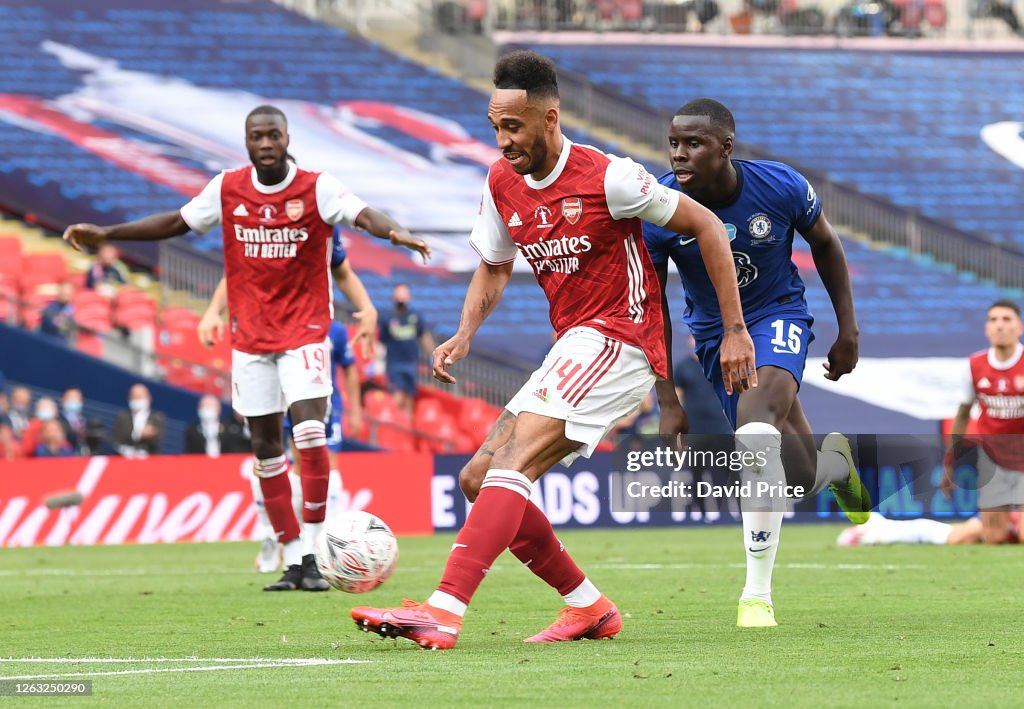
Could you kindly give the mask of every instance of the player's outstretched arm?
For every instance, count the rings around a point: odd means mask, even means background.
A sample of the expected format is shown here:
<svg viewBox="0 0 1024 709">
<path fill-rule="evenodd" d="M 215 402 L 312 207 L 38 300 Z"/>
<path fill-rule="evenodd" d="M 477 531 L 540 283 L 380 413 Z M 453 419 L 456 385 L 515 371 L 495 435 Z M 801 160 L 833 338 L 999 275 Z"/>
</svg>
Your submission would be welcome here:
<svg viewBox="0 0 1024 709">
<path fill-rule="evenodd" d="M 458 329 L 453 337 L 439 345 L 433 352 L 433 376 L 438 380 L 445 383 L 455 383 L 456 379 L 447 371 L 454 363 L 462 359 L 468 354 L 472 339 L 481 325 L 496 306 L 512 274 L 513 262 L 501 264 L 491 264 L 481 261 L 468 287 Z"/>
<path fill-rule="evenodd" d="M 227 309 L 227 297 L 226 278 L 222 277 L 198 325 L 197 330 L 198 339 L 204 347 L 209 348 L 221 340 L 224 334 L 224 325 L 223 315 Z"/>
<path fill-rule="evenodd" d="M 827 360 L 823 365 L 826 370 L 825 377 L 834 381 L 853 370 L 859 358 L 859 331 L 856 319 L 851 282 L 844 250 L 840 238 L 822 213 L 804 236 L 810 246 L 816 269 L 830 297 L 837 318 L 838 335 L 828 354 Z"/>
<path fill-rule="evenodd" d="M 378 313 L 369 296 L 362 281 L 351 267 L 346 259 L 333 269 L 333 274 L 339 288 L 355 309 L 353 316 L 359 326 L 353 336 L 353 345 L 362 347 L 366 355 L 372 355 L 377 332 Z"/>
<path fill-rule="evenodd" d="M 389 239 L 393 245 L 406 247 L 420 254 L 424 264 L 428 262 L 432 252 L 424 240 L 413 237 L 407 229 L 399 224 L 389 216 L 368 206 L 360 212 L 355 221 L 354 225 L 380 238 Z"/>
<path fill-rule="evenodd" d="M 674 445 L 679 443 L 678 435 L 688 433 L 688 418 L 680 402 L 673 380 L 672 341 L 672 322 L 666 289 L 668 274 L 668 261 L 654 264 L 660 288 L 664 335 L 667 356 L 668 378 L 656 380 L 655 386 L 660 412 L 659 434 L 666 443 Z"/>
<path fill-rule="evenodd" d="M 734 262 L 729 240 L 723 224 L 712 212 L 685 195 L 681 194 L 674 214 L 666 226 L 676 233 L 691 234 L 696 238 L 706 270 L 715 289 L 723 322 L 723 340 L 720 351 L 721 364 L 726 392 L 730 394 L 736 389 L 741 391 L 757 386 L 756 362 L 753 343 L 745 327 Z"/>
<path fill-rule="evenodd" d="M 189 227 L 178 210 L 154 215 L 130 222 L 104 227 L 91 224 L 80 223 L 68 226 L 62 238 L 77 250 L 82 251 L 84 246 L 96 246 L 105 241 L 150 241 L 166 239 L 182 235 L 189 231 Z"/>
<path fill-rule="evenodd" d="M 951 446 L 944 456 L 943 461 L 943 473 L 940 483 L 940 489 L 947 500 L 952 500 L 953 491 L 956 487 L 954 473 L 955 460 L 959 457 L 961 447 L 970 419 L 971 404 L 961 404 L 953 421 L 951 432 Z"/>
</svg>

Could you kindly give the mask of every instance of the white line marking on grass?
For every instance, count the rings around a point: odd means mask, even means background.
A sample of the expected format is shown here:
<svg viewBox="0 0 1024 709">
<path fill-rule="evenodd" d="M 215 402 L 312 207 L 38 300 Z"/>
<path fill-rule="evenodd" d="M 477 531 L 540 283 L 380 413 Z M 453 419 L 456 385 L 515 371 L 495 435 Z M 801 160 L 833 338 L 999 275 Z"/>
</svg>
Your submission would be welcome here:
<svg viewBox="0 0 1024 709">
<path fill-rule="evenodd" d="M 43 576 L 113 577 L 158 576 L 194 576 L 198 573 L 204 576 L 213 575 L 252 575 L 255 579 L 256 575 L 251 569 L 222 570 L 193 569 L 176 571 L 164 569 L 131 568 L 117 569 L 64 569 L 54 568 L 46 569 L 0 570 L 0 577 Z"/>
<path fill-rule="evenodd" d="M 776 568 L 803 570 L 807 569 L 815 570 L 916 570 L 929 568 L 924 564 L 857 564 L 843 563 L 835 564 L 813 563 L 785 563 L 776 564 Z M 590 565 L 596 568 L 619 570 L 656 570 L 714 568 L 745 568 L 745 564 L 739 563 L 722 564 L 698 563 L 637 563 L 633 564 L 623 563 L 598 563 Z"/>
<path fill-rule="evenodd" d="M 258 659 L 218 659 L 203 660 L 196 658 L 179 659 L 159 658 L 152 659 L 52 658 L 0 658 L 0 662 L 58 662 L 65 663 L 88 662 L 115 664 L 138 662 L 199 662 L 213 661 L 241 663 L 235 664 L 208 665 L 189 667 L 171 667 L 51 674 L 8 676 L 0 676 L 0 680 L 22 680 L 55 679 L 144 674 L 194 672 L 273 668 L 360 664 L 367 664 L 371 661 L 347 659 L 340 660 L 320 659 L 288 659 L 272 660 L 264 658 Z"/>
<path fill-rule="evenodd" d="M 129 658 L 69 657 L 43 658 L 29 657 L 14 657 L 0 658 L 0 662 L 47 663 L 72 663 L 120 664 L 143 663 L 213 662 L 220 663 L 264 663 L 271 662 L 276 663 L 302 665 L 310 663 L 328 662 L 340 662 L 344 663 L 365 662 L 360 660 L 335 660 L 323 658 L 281 658 L 261 657 L 239 658 L 203 658 L 196 656 L 178 658 L 156 657 Z"/>
</svg>

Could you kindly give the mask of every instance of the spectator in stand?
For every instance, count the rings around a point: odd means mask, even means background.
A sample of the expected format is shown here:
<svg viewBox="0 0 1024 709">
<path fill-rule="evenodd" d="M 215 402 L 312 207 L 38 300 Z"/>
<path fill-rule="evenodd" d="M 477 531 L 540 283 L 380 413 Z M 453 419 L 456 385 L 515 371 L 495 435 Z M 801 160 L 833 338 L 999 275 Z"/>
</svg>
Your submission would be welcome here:
<svg viewBox="0 0 1024 709">
<path fill-rule="evenodd" d="M 11 428 L 15 439 L 20 441 L 23 433 L 31 418 L 30 414 L 32 401 L 32 396 L 29 389 L 23 386 L 19 386 L 12 389 L 10 397 L 10 407 L 7 414 L 9 419 Z"/>
<path fill-rule="evenodd" d="M 16 457 L 19 452 L 16 439 L 14 437 L 10 419 L 8 415 L 9 407 L 9 401 L 5 391 L 0 390 L 0 459 L 8 459 Z"/>
<path fill-rule="evenodd" d="M 74 328 L 72 300 L 74 296 L 74 287 L 72 283 L 65 281 L 58 286 L 57 299 L 48 303 L 41 312 L 40 329 L 41 333 L 66 340 Z"/>
<path fill-rule="evenodd" d="M 47 421 L 58 421 L 59 412 L 58 405 L 54 399 L 47 397 L 41 397 L 36 401 L 34 415 L 23 430 L 21 438 L 21 450 L 23 455 L 29 457 L 34 456 L 36 449 L 41 437 L 42 428 Z"/>
<path fill-rule="evenodd" d="M 162 413 L 152 411 L 151 406 L 152 401 L 150 392 L 145 385 L 138 383 L 131 387 L 129 394 L 129 409 L 119 413 L 114 422 L 111 434 L 114 446 L 119 454 L 126 457 L 145 457 L 160 453 L 165 431 L 165 417 Z"/>
<path fill-rule="evenodd" d="M 53 419 L 43 421 L 39 436 L 39 442 L 35 448 L 33 454 L 35 458 L 56 457 L 67 457 L 77 455 L 66 438 L 60 421 Z"/>
<path fill-rule="evenodd" d="M 221 418 L 222 404 L 216 396 L 207 394 L 200 399 L 198 409 L 198 420 L 187 428 L 185 434 L 185 452 L 189 454 L 204 454 L 212 458 L 229 453 L 247 453 L 251 451 L 251 440 L 246 434 L 243 424 L 232 418 L 225 423 Z"/>
<path fill-rule="evenodd" d="M 128 283 L 128 269 L 119 258 L 118 250 L 113 244 L 103 243 L 98 248 L 96 260 L 87 273 L 86 282 L 86 288 L 99 291 L 103 295 L 112 295 L 117 288 Z"/>
<path fill-rule="evenodd" d="M 381 319 L 380 340 L 386 349 L 386 373 L 397 405 L 412 416 L 415 402 L 420 347 L 428 357 L 433 352 L 434 340 L 421 315 L 411 308 L 411 290 L 407 284 L 399 283 L 393 289 L 393 311 Z"/>
<path fill-rule="evenodd" d="M 81 454 L 89 455 L 89 452 L 86 448 L 86 433 L 87 425 L 83 412 L 84 400 L 82 391 L 76 387 L 66 388 L 62 395 L 59 419 L 62 425 L 66 439 L 73 450 Z"/>
</svg>

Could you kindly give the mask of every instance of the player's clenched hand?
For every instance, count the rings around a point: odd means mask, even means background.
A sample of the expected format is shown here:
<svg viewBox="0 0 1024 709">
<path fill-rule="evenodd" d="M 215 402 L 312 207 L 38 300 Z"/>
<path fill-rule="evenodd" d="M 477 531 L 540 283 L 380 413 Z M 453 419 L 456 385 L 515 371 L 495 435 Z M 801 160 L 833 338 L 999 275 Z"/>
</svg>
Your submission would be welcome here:
<svg viewBox="0 0 1024 709">
<path fill-rule="evenodd" d="M 95 247 L 105 240 L 105 230 L 101 227 L 91 224 L 83 223 L 68 225 L 63 235 L 63 239 L 78 251 L 82 251 L 84 246 L 88 246 Z"/>
<path fill-rule="evenodd" d="M 822 362 L 826 372 L 824 376 L 830 380 L 835 381 L 845 374 L 852 372 L 859 360 L 859 347 L 857 338 L 840 336 L 831 347 L 826 362 Z"/>
<path fill-rule="evenodd" d="M 376 338 L 378 318 L 378 313 L 375 308 L 370 307 L 353 313 L 353 317 L 357 323 L 357 327 L 353 335 L 353 344 L 361 349 L 365 357 L 369 357 L 373 355 L 374 351 L 374 345 Z"/>
<path fill-rule="evenodd" d="M 720 360 L 726 393 L 730 395 L 735 391 L 744 391 L 757 386 L 757 378 L 754 345 L 749 334 L 744 326 L 735 326 L 726 330 L 720 350 Z"/>
<path fill-rule="evenodd" d="M 209 310 L 203 314 L 203 315 L 198 325 L 197 330 L 198 339 L 203 346 L 209 349 L 222 339 L 224 335 L 225 324 L 219 313 Z"/>
<path fill-rule="evenodd" d="M 676 447 L 681 447 L 681 439 L 688 431 L 688 417 L 684 409 L 678 403 L 674 406 L 670 405 L 662 405 L 660 409 L 659 426 L 659 434 L 664 444 Z"/>
<path fill-rule="evenodd" d="M 957 487 L 955 481 L 953 467 L 946 463 L 943 467 L 943 472 L 939 487 L 942 493 L 946 499 L 952 501 L 955 488 Z"/>
<path fill-rule="evenodd" d="M 470 341 L 457 335 L 436 347 L 433 353 L 433 374 L 434 378 L 444 383 L 455 383 L 457 379 L 448 372 L 449 368 L 469 353 Z"/>
<path fill-rule="evenodd" d="M 406 247 L 420 254 L 424 264 L 426 264 L 433 253 L 430 248 L 424 240 L 412 237 L 410 233 L 404 229 L 398 230 L 392 229 L 389 233 L 390 240 L 393 245 Z"/>
</svg>

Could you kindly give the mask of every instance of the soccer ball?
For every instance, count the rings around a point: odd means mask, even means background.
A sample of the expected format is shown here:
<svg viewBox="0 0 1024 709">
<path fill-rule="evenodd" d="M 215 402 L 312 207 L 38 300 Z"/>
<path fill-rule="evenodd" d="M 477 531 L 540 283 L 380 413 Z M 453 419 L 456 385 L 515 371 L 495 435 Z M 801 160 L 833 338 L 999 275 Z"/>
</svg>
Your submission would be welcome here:
<svg viewBox="0 0 1024 709">
<path fill-rule="evenodd" d="M 323 577 L 333 588 L 349 593 L 363 593 L 378 587 L 390 577 L 397 563 L 398 555 L 397 541 L 387 524 L 377 517 L 365 511 L 347 511 L 329 518 L 316 539 L 315 556 L 319 571 Z"/>
</svg>

